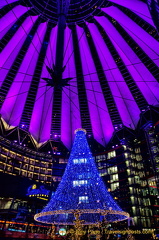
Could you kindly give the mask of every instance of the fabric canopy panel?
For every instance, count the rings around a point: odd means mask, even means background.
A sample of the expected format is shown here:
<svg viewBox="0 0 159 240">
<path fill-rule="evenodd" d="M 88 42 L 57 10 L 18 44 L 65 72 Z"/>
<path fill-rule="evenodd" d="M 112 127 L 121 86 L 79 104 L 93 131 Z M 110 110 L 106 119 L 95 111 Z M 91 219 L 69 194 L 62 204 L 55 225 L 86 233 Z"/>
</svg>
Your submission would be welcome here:
<svg viewBox="0 0 159 240">
<path fill-rule="evenodd" d="M 49 76 L 46 66 L 51 68 L 55 62 L 58 26 L 56 1 L 41 1 L 41 6 L 36 0 L 20 1 L 5 1 L 1 3 L 2 18 L 0 23 L 1 51 L 0 60 L 1 112 L 2 117 L 8 127 L 22 127 L 31 134 L 38 144 L 47 141 L 54 136 L 58 136 L 67 148 L 71 148 L 75 128 L 83 127 L 96 141 L 104 146 L 109 142 L 115 130 L 124 126 L 133 129 L 137 126 L 141 111 L 145 110 L 150 105 L 157 106 L 159 102 L 159 70 L 159 37 L 155 28 L 146 4 L 142 1 L 138 0 L 121 1 L 117 0 L 103 1 L 94 0 L 90 1 L 71 1 L 64 34 L 64 42 L 63 65 L 66 66 L 62 78 L 72 78 L 67 86 L 63 87 L 61 94 L 55 104 L 54 93 L 54 87 L 46 86 L 46 82 L 41 78 L 48 78 Z"/>
</svg>

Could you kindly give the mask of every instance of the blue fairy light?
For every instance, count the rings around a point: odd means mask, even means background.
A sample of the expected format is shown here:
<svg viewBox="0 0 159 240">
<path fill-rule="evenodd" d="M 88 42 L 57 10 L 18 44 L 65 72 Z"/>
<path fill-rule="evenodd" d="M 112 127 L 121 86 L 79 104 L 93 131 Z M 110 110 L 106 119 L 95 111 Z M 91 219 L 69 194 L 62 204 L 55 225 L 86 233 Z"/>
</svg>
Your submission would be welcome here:
<svg viewBox="0 0 159 240">
<path fill-rule="evenodd" d="M 80 217 L 84 224 L 93 223 L 98 223 L 101 219 L 101 214 L 104 220 L 111 222 L 125 220 L 128 216 L 128 214 L 124 213 L 115 201 L 107 190 L 105 185 L 102 180 L 97 169 L 95 162 L 90 150 L 86 137 L 86 133 L 84 129 L 79 129 L 76 133 L 75 139 L 67 166 L 65 172 L 59 185 L 55 193 L 47 205 L 40 214 L 36 214 L 35 218 L 37 221 L 49 223 L 72 224 L 75 220 L 74 216 L 73 211 L 79 211 L 81 216 Z"/>
</svg>

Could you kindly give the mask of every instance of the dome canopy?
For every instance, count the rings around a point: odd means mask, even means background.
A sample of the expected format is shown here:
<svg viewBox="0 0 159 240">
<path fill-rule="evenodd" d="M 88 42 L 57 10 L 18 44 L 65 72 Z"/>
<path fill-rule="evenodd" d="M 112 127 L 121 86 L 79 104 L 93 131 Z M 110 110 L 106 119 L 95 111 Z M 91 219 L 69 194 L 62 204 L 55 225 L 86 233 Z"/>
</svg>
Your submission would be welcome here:
<svg viewBox="0 0 159 240">
<path fill-rule="evenodd" d="M 19 126 L 29 132 L 39 144 L 47 141 L 54 136 L 58 136 L 67 148 L 71 148 L 75 128 L 85 128 L 88 134 L 92 135 L 96 141 L 105 146 L 111 138 L 114 131 L 124 126 L 133 129 L 137 126 L 141 112 L 145 110 L 149 105 L 158 106 L 159 100 L 159 73 L 158 69 L 159 63 L 159 38 L 147 6 L 145 2 L 140 0 L 89 0 L 71 0 L 66 18 L 66 25 L 64 30 L 63 67 L 62 78 L 64 82 L 61 90 L 56 89 L 45 80 L 49 79 L 56 60 L 58 26 L 58 1 L 54 0 L 18 0 L 0 0 L 0 7 L 3 15 L 0 21 L 1 54 L 0 59 L 1 115 L 7 129 Z"/>
</svg>

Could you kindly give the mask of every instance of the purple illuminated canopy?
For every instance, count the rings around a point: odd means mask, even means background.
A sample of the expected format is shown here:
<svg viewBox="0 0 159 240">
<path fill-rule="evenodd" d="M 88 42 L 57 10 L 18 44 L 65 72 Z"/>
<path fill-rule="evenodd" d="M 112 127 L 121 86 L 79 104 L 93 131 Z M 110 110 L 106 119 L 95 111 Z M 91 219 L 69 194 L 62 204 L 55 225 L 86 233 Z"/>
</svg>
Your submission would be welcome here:
<svg viewBox="0 0 159 240">
<path fill-rule="evenodd" d="M 71 2 L 66 21 L 66 26 L 64 32 L 64 41 L 63 64 L 65 68 L 62 78 L 73 78 L 69 81 L 70 86 L 63 87 L 61 95 L 56 93 L 53 87 L 47 86 L 43 78 L 50 78 L 46 66 L 52 67 L 55 63 L 58 29 L 56 12 L 52 5 L 47 5 L 45 9 L 50 9 L 50 13 L 44 10 L 42 15 L 42 10 L 46 1 L 41 1 L 41 6 L 36 0 L 34 5 L 31 0 L 22 5 L 20 1 L 11 0 L 5 1 L 1 0 L 0 7 L 2 8 L 3 16 L 0 21 L 0 37 L 2 41 L 0 60 L 0 73 L 1 99 L 1 115 L 7 129 L 24 125 L 26 130 L 31 134 L 37 144 L 45 142 L 57 134 L 67 148 L 71 148 L 75 129 L 83 127 L 92 135 L 97 142 L 104 146 L 109 142 L 117 125 L 135 129 L 138 123 L 141 111 L 150 105 L 157 106 L 159 102 L 159 82 L 158 70 L 159 64 L 159 39 L 146 4 L 142 1 L 138 0 L 121 1 L 117 0 L 101 1 L 102 5 L 90 1 L 92 11 L 86 1 L 82 1 L 80 9 L 80 1 Z"/>
</svg>

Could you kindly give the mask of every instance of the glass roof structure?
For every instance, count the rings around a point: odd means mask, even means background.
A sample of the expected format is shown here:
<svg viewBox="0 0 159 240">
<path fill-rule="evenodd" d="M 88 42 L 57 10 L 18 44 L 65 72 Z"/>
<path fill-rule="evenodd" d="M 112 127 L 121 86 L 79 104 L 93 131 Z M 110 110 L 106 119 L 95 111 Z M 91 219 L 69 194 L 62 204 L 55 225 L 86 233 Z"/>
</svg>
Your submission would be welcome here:
<svg viewBox="0 0 159 240">
<path fill-rule="evenodd" d="M 159 37 L 153 22 L 146 2 L 141 0 L 77 0 L 63 1 L 68 6 L 63 38 L 63 66 L 62 79 L 70 79 L 62 88 L 56 88 L 48 84 L 45 79 L 51 78 L 48 69 L 52 69 L 56 62 L 57 48 L 58 43 L 57 38 L 59 28 L 58 15 L 58 0 L 0 0 L 1 11 L 0 30 L 0 83 L 1 91 L 0 95 L 1 115 L 5 128 L 10 129 L 17 127 L 29 132 L 36 142 L 41 144 L 56 136 L 58 136 L 66 147 L 70 149 L 74 138 L 74 130 L 78 128 L 85 128 L 90 135 L 99 143 L 104 146 L 109 142 L 115 130 L 125 126 L 131 129 L 135 129 L 138 123 L 141 114 L 149 105 L 158 106 L 159 102 Z"/>
</svg>

